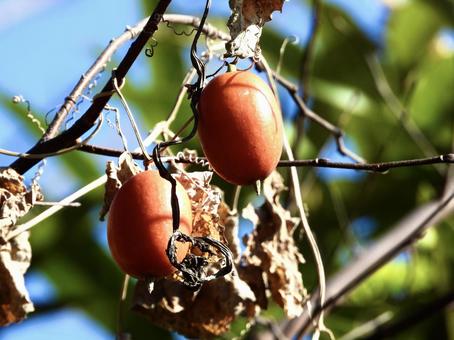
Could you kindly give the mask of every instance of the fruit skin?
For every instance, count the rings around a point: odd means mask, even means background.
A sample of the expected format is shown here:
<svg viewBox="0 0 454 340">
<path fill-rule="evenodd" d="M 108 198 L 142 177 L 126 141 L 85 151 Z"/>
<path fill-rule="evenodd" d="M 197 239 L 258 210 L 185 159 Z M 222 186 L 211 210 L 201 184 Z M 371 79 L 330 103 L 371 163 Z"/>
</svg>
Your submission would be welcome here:
<svg viewBox="0 0 454 340">
<path fill-rule="evenodd" d="M 199 113 L 198 132 L 204 153 L 216 173 L 225 180 L 233 184 L 242 185 L 252 184 L 259 180 L 265 179 L 276 167 L 281 156 L 283 143 L 283 124 L 280 110 L 273 93 L 267 84 L 259 77 L 248 71 L 235 71 L 225 73 L 213 79 L 202 91 L 198 106 Z"/>
<path fill-rule="evenodd" d="M 126 273 L 137 278 L 161 277 L 169 275 L 175 271 L 165 253 L 168 241 L 172 233 L 171 184 L 160 176 L 158 171 L 152 170 L 140 173 L 126 181 L 116 194 L 110 207 L 108 219 L 108 228 L 107 232 L 109 246 L 113 257 L 122 270 Z M 192 228 L 192 213 L 190 199 L 181 184 L 177 182 L 177 194 L 180 210 L 180 230 L 184 233 L 190 235 Z M 182 261 L 188 251 L 189 245 L 177 243 L 177 255 L 178 261 Z"/>
</svg>

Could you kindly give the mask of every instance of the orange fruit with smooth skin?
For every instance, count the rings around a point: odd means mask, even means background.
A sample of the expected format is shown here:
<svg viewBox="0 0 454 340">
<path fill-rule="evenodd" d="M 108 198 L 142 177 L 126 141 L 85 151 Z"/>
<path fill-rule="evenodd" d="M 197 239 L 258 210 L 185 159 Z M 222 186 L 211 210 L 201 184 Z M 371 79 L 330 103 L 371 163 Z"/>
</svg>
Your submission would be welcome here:
<svg viewBox="0 0 454 340">
<path fill-rule="evenodd" d="M 169 275 L 175 271 L 166 254 L 166 248 L 172 232 L 171 184 L 159 175 L 158 171 L 153 170 L 140 173 L 126 181 L 116 194 L 110 207 L 108 219 L 108 239 L 109 247 L 113 257 L 121 269 L 126 273 L 137 278 L 160 277 Z M 192 213 L 190 200 L 185 190 L 177 180 L 177 194 L 180 210 L 180 230 L 184 233 L 190 235 L 192 228 Z M 189 244 L 177 242 L 177 255 L 178 261 L 182 261 L 188 252 Z"/>
<path fill-rule="evenodd" d="M 281 113 L 278 104 L 270 87 L 259 77 L 248 71 L 234 71 L 225 73 L 212 79 L 202 91 L 198 106 L 199 114 L 198 133 L 204 153 L 215 172 L 226 181 L 233 184 L 242 185 L 252 184 L 259 180 L 265 179 L 276 167 L 281 156 L 283 143 L 283 126 Z"/>
</svg>

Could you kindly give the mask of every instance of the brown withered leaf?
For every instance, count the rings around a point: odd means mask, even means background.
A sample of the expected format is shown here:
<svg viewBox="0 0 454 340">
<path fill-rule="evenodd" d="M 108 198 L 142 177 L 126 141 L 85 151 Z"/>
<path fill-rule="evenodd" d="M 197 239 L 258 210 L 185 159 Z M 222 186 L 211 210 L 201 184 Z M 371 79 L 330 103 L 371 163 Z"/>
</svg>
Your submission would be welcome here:
<svg viewBox="0 0 454 340">
<path fill-rule="evenodd" d="M 25 286 L 24 275 L 30 265 L 31 255 L 31 248 L 28 240 L 29 232 L 24 232 L 19 235 L 6 244 L 0 247 L 0 325 L 3 326 L 23 320 L 29 313 L 34 311 L 34 306 L 30 299 Z"/>
<path fill-rule="evenodd" d="M 222 199 L 222 194 L 221 190 L 210 185 L 213 173 L 209 171 L 204 171 L 202 172 L 193 172 L 189 173 L 183 172 L 174 174 L 174 178 L 178 180 L 185 189 L 191 201 L 192 207 L 193 217 L 192 236 L 210 236 L 219 241 L 224 241 L 224 226 L 219 223 L 220 221 L 218 210 Z"/>
<path fill-rule="evenodd" d="M 237 212 L 231 211 L 227 204 L 222 200 L 218 210 L 220 218 L 221 223 L 224 227 L 224 235 L 227 242 L 228 246 L 232 253 L 234 262 L 239 262 L 241 253 L 240 241 L 238 237 L 239 221 L 239 217 Z"/>
<path fill-rule="evenodd" d="M 260 268 L 262 272 L 262 277 L 255 275 L 256 281 L 252 282 L 245 278 L 257 297 L 265 294 L 257 289 L 264 286 L 269 290 L 274 301 L 280 305 L 289 318 L 298 316 L 302 313 L 303 303 L 306 292 L 303 285 L 302 276 L 298 268 L 299 264 L 305 262 L 295 243 L 292 234 L 295 227 L 299 222 L 298 218 L 291 217 L 290 213 L 283 208 L 279 202 L 279 193 L 285 189 L 280 175 L 276 171 L 263 182 L 263 193 L 266 201 L 259 207 L 255 209 L 250 205 L 243 210 L 243 216 L 253 222 L 256 227 L 253 233 L 246 238 L 246 249 L 242 257 L 242 261 L 245 265 L 244 271 Z"/>
<path fill-rule="evenodd" d="M 120 155 L 118 162 L 118 167 L 112 161 L 108 161 L 106 165 L 106 170 L 107 180 L 105 186 L 104 203 L 99 214 L 100 216 L 100 220 L 104 222 L 105 216 L 108 212 L 113 199 L 116 193 L 121 186 L 131 177 L 141 172 L 143 172 L 134 161 L 132 157 L 129 152 L 125 152 Z"/>
<path fill-rule="evenodd" d="M 282 11 L 283 4 L 285 0 L 230 0 L 229 3 L 232 13 L 227 24 L 230 30 L 231 40 L 226 44 L 227 56 L 237 56 L 241 58 L 254 57 L 259 51 L 259 42 L 263 26 L 267 22 L 271 20 L 271 14 L 275 11 Z"/>
<path fill-rule="evenodd" d="M 189 290 L 180 283 L 175 281 L 161 280 L 155 283 L 153 291 L 149 294 L 147 284 L 141 280 L 136 285 L 133 309 L 147 316 L 151 322 L 167 329 L 172 330 L 191 338 L 200 338 L 205 339 L 220 335 L 226 332 L 238 314 L 242 313 L 249 317 L 253 317 L 257 311 L 254 303 L 255 297 L 249 287 L 234 272 L 234 274 L 205 283 L 199 291 L 195 292 Z"/>
<path fill-rule="evenodd" d="M 12 169 L 8 168 L 0 168 L 0 237 L 2 241 L 0 247 L 0 325 L 7 325 L 14 322 L 18 322 L 25 318 L 28 312 L 32 312 L 34 308 L 26 290 L 24 280 L 24 275 L 30 265 L 31 255 L 31 248 L 28 240 L 29 232 L 24 232 L 7 242 L 6 241 L 10 232 L 14 231 L 17 220 L 29 212 L 35 201 L 42 200 L 43 198 L 38 185 L 34 183 L 29 191 L 24 184 L 22 176 Z"/>
</svg>

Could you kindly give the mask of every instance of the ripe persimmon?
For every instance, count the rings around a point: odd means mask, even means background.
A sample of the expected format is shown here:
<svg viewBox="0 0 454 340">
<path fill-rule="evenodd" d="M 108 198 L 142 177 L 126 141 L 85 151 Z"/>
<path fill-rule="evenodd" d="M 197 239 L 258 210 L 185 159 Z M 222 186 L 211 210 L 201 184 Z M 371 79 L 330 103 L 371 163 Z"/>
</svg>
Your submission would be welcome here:
<svg viewBox="0 0 454 340">
<path fill-rule="evenodd" d="M 167 245 L 173 231 L 172 224 L 171 191 L 171 184 L 159 175 L 158 171 L 152 170 L 140 173 L 127 180 L 117 192 L 110 207 L 108 219 L 108 239 L 109 247 L 114 259 L 124 272 L 137 278 L 160 277 L 169 275 L 175 271 L 166 254 Z M 190 199 L 181 184 L 177 182 L 177 194 L 180 211 L 180 226 L 179 230 L 186 234 L 190 235 L 192 228 L 192 213 Z M 189 244 L 177 242 L 177 261 L 182 261 L 188 252 Z"/>
<path fill-rule="evenodd" d="M 283 124 L 279 106 L 270 87 L 259 77 L 248 71 L 234 71 L 225 73 L 212 79 L 203 90 L 201 94 L 198 106 L 199 113 L 198 132 L 200 140 L 204 153 L 215 172 L 226 181 L 233 184 L 242 185 L 252 184 L 267 177 L 276 167 L 282 153 L 283 139 Z"/>
</svg>

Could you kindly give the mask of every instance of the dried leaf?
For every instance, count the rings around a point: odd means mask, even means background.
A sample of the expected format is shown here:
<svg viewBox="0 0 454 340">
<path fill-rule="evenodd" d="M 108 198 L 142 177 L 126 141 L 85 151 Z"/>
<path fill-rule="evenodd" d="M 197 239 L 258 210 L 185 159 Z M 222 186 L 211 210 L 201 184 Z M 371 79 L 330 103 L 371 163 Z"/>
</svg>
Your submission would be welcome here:
<svg viewBox="0 0 454 340">
<path fill-rule="evenodd" d="M 237 56 L 241 58 L 254 57 L 259 53 L 259 41 L 264 24 L 271 20 L 271 14 L 275 11 L 282 11 L 284 0 L 230 0 L 229 3 L 232 13 L 227 24 L 230 30 L 231 40 L 226 44 L 227 56 Z"/>
<path fill-rule="evenodd" d="M 218 210 L 222 199 L 222 193 L 220 189 L 211 186 L 210 183 L 213 173 L 208 171 L 203 172 L 194 172 L 188 173 L 184 172 L 173 175 L 184 187 L 191 201 L 193 216 L 193 227 L 192 236 L 210 236 L 219 241 L 225 241 L 224 235 L 224 226 L 219 223 L 220 221 Z"/>
<path fill-rule="evenodd" d="M 0 325 L 3 326 L 23 320 L 27 314 L 34 311 L 33 303 L 31 301 L 25 286 L 24 275 L 30 264 L 31 256 L 31 248 L 28 240 L 29 232 L 24 232 L 6 244 L 0 247 L 0 280 L 1 284 L 0 293 Z"/>
<path fill-rule="evenodd" d="M 12 169 L 3 167 L 0 171 L 0 237 L 3 241 L 0 247 L 0 325 L 7 325 L 14 322 L 18 322 L 25 318 L 28 312 L 32 312 L 34 308 L 26 290 L 23 276 L 29 267 L 31 258 L 31 248 L 28 241 L 29 233 L 25 232 L 20 234 L 8 242 L 4 241 L 8 238 L 9 233 L 15 230 L 15 226 L 18 219 L 27 214 L 32 207 L 35 201 L 42 200 L 43 198 L 38 185 L 34 183 L 29 191 L 24 184 L 22 176 Z"/>
<path fill-rule="evenodd" d="M 146 315 L 154 323 L 167 329 L 172 330 L 191 338 L 211 338 L 226 332 L 237 315 L 243 313 L 249 317 L 254 317 L 256 310 L 254 303 L 255 297 L 248 285 L 239 279 L 238 275 L 234 274 L 204 284 L 202 288 L 197 292 L 190 291 L 179 282 L 163 280 L 156 282 L 150 295 L 147 286 L 143 281 L 139 281 L 136 287 L 133 309 Z"/>
<path fill-rule="evenodd" d="M 219 213 L 221 223 L 224 227 L 224 235 L 230 250 L 231 250 L 233 256 L 234 262 L 238 262 L 240 259 L 241 251 L 240 242 L 238 237 L 239 227 L 239 217 L 237 212 L 232 212 L 226 203 L 222 201 L 219 207 L 218 213 Z"/>
<path fill-rule="evenodd" d="M 255 270 L 258 266 L 263 273 L 261 277 L 257 277 L 255 284 L 249 280 L 245 279 L 253 290 L 256 296 L 261 296 L 265 294 L 258 289 L 264 285 L 269 290 L 274 301 L 280 305 L 289 318 L 299 316 L 302 312 L 304 298 L 306 294 L 298 267 L 304 260 L 295 243 L 291 233 L 299 222 L 298 218 L 291 217 L 289 212 L 282 207 L 279 202 L 279 194 L 285 189 L 280 175 L 275 172 L 263 182 L 263 192 L 266 200 L 259 208 L 255 209 L 250 205 L 243 210 L 243 216 L 253 222 L 256 226 L 254 232 L 248 236 L 246 243 L 246 249 L 243 255 L 244 271 Z"/>
<path fill-rule="evenodd" d="M 100 220 L 104 222 L 105 216 L 108 212 L 113 199 L 116 193 L 122 185 L 124 183 L 130 178 L 139 173 L 143 171 L 137 166 L 129 152 L 124 152 L 119 158 L 117 167 L 112 161 L 108 161 L 106 165 L 106 170 L 107 180 L 105 186 L 104 203 L 101 209 L 100 214 Z"/>
</svg>

